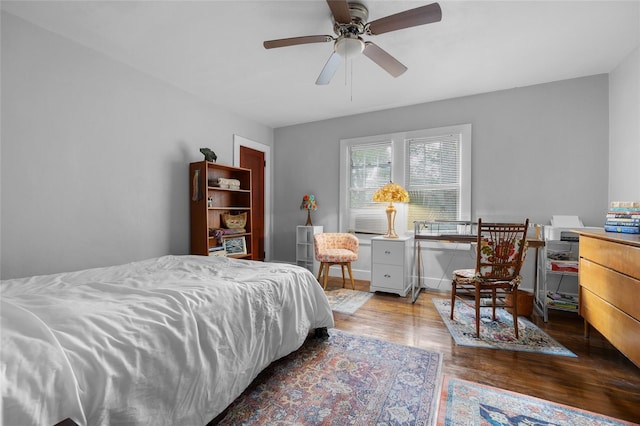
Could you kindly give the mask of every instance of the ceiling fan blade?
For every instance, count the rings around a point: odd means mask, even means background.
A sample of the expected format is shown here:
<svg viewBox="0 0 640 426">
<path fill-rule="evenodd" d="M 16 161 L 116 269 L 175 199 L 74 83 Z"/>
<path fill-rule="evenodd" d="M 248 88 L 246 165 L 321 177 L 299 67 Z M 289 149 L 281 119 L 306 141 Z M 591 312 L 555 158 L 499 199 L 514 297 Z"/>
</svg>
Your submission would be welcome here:
<svg viewBox="0 0 640 426">
<path fill-rule="evenodd" d="M 395 14 L 369 22 L 367 32 L 372 35 L 376 35 L 410 27 L 422 25 L 440 21 L 442 18 L 442 12 L 438 2 L 427 5 Z"/>
<path fill-rule="evenodd" d="M 267 49 L 283 47 L 296 45 L 313 43 L 326 42 L 333 41 L 333 37 L 328 35 L 316 35 L 312 36 L 307 36 L 288 38 L 265 41 L 263 42 L 263 46 Z"/>
<path fill-rule="evenodd" d="M 385 70 L 394 77 L 397 77 L 407 71 L 407 67 L 405 66 L 377 45 L 371 42 L 367 41 L 364 48 L 363 53 L 366 56 Z"/>
<path fill-rule="evenodd" d="M 331 11 L 335 21 L 340 24 L 349 24 L 351 21 L 351 17 L 347 0 L 327 0 L 328 5 Z"/>
<path fill-rule="evenodd" d="M 333 52 L 320 74 L 316 82 L 316 85 L 325 85 L 329 83 L 333 77 L 338 68 L 344 60 L 340 55 L 335 52 Z"/>
</svg>

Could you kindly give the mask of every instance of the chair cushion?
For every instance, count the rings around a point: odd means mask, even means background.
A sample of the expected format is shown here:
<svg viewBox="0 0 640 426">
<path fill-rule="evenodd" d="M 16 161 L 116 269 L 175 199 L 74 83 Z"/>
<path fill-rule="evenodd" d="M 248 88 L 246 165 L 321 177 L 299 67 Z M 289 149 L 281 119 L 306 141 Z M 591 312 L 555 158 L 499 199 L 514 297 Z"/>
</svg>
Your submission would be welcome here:
<svg viewBox="0 0 640 426">
<path fill-rule="evenodd" d="M 462 269 L 458 270 L 453 270 L 453 280 L 459 283 L 470 283 L 474 281 L 477 281 L 477 277 L 475 269 Z"/>
<path fill-rule="evenodd" d="M 321 262 L 332 262 L 336 263 L 341 262 L 352 262 L 358 260 L 358 254 L 350 250 L 344 249 L 326 249 L 319 251 L 316 255 L 316 259 Z"/>
</svg>

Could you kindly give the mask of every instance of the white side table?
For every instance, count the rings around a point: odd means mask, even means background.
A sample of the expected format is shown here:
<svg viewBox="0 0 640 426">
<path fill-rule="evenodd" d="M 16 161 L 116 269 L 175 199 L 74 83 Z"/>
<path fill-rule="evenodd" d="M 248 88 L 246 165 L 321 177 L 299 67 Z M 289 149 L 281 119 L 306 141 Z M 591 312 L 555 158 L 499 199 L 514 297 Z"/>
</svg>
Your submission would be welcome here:
<svg viewBox="0 0 640 426">
<path fill-rule="evenodd" d="M 312 272 L 313 274 L 317 274 L 318 270 L 318 263 L 315 259 L 314 240 L 314 234 L 321 233 L 323 232 L 323 226 L 303 226 L 301 225 L 296 227 L 296 264 L 305 268 Z"/>
<path fill-rule="evenodd" d="M 392 293 L 396 293 L 404 297 L 408 292 L 410 288 L 411 254 L 412 237 L 402 237 L 395 239 L 380 237 L 375 237 L 371 239 L 372 245 L 372 269 L 370 289 L 371 292 L 379 291 Z"/>
</svg>

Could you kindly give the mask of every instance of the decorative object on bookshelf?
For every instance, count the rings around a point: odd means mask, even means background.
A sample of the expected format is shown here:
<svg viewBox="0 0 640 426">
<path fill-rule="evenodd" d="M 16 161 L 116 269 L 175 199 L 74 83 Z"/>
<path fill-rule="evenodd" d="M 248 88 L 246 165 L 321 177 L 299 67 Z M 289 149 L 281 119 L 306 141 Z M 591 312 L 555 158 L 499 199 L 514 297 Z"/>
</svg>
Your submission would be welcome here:
<svg viewBox="0 0 640 426">
<path fill-rule="evenodd" d="M 237 179 L 222 178 L 218 178 L 217 186 L 221 187 L 219 188 L 224 188 L 236 190 L 240 189 L 240 181 Z"/>
<path fill-rule="evenodd" d="M 640 234 L 640 201 L 612 201 L 609 210 L 606 216 L 604 228 L 607 232 L 625 233 L 634 234 Z"/>
<path fill-rule="evenodd" d="M 211 247 L 209 250 L 209 256 L 221 256 L 223 257 L 227 255 L 224 245 L 223 247 L 222 245 L 220 246 Z"/>
<path fill-rule="evenodd" d="M 197 202 L 195 201 L 200 201 L 202 198 L 202 191 L 200 185 L 200 170 L 195 170 L 193 174 L 192 191 L 192 201 Z"/>
<path fill-rule="evenodd" d="M 213 162 L 215 162 L 217 160 L 217 156 L 215 153 L 215 152 L 208 148 L 201 148 L 200 151 L 204 156 L 206 161 Z"/>
<path fill-rule="evenodd" d="M 230 213 L 223 213 L 222 216 L 223 225 L 227 228 L 232 229 L 240 229 L 245 228 L 247 220 L 247 214 L 248 213 L 244 212 L 239 214 L 234 215 Z"/>
<path fill-rule="evenodd" d="M 244 236 L 240 237 L 228 238 L 224 239 L 224 248 L 228 256 L 229 255 L 242 255 L 247 254 L 246 243 Z"/>
<path fill-rule="evenodd" d="M 307 220 L 304 226 L 313 226 L 311 219 L 310 212 L 317 210 L 317 203 L 315 197 L 315 195 L 311 194 L 305 194 L 299 209 L 307 211 Z"/>
<path fill-rule="evenodd" d="M 383 236 L 386 238 L 398 238 L 394 228 L 395 218 L 397 211 L 392 202 L 401 203 L 408 203 L 410 200 L 408 193 L 402 186 L 391 182 L 374 192 L 373 199 L 374 202 L 388 202 L 389 204 L 386 209 L 388 224 L 387 234 Z"/>
</svg>

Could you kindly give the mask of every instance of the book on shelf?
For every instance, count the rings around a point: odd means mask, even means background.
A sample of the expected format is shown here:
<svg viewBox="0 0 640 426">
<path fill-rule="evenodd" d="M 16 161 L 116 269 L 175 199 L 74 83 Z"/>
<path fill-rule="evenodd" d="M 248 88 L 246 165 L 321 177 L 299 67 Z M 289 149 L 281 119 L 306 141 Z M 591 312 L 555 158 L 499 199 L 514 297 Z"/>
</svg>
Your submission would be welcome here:
<svg viewBox="0 0 640 426">
<path fill-rule="evenodd" d="M 567 309 L 578 309 L 578 300 L 576 296 L 568 294 L 553 292 L 548 292 L 546 299 L 547 305 L 560 308 Z"/>
</svg>

